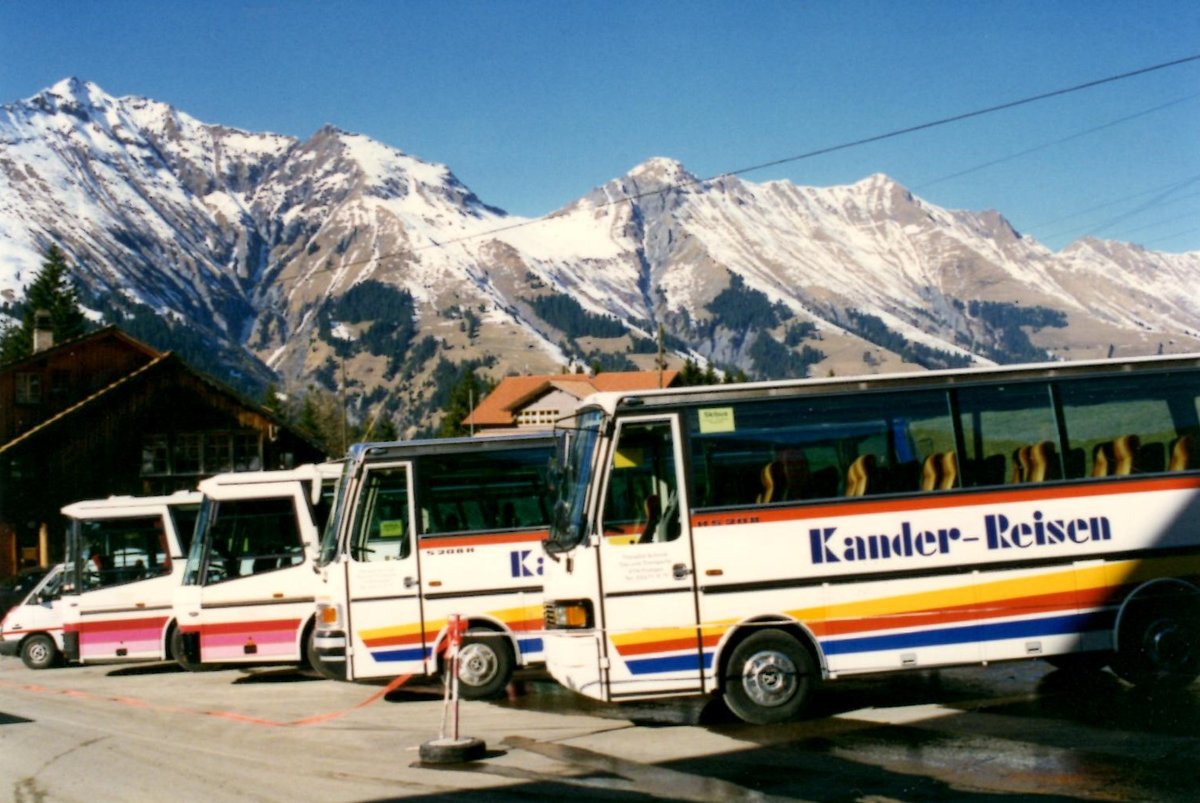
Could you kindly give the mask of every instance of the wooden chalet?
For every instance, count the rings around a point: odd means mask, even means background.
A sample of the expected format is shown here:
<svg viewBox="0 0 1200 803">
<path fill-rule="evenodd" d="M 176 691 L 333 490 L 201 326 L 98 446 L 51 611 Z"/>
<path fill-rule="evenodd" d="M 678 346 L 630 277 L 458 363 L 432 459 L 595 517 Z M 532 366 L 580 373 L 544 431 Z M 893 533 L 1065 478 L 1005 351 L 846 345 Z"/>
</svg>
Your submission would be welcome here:
<svg viewBox="0 0 1200 803">
<path fill-rule="evenodd" d="M 63 551 L 60 508 L 73 501 L 117 495 L 151 495 L 195 488 L 200 479 L 215 473 L 283 468 L 324 459 L 321 449 L 263 408 L 189 366 L 173 353 L 156 351 L 113 326 L 38 351 L 24 359 L 0 366 L 0 578 L 22 567 L 57 560 Z"/>
</svg>

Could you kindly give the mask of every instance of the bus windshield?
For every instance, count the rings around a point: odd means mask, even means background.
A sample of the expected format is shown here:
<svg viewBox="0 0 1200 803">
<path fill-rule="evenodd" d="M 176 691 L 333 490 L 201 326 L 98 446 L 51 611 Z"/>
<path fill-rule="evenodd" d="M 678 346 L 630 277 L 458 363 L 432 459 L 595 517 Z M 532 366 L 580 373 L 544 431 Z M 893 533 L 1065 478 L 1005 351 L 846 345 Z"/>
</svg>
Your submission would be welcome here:
<svg viewBox="0 0 1200 803">
<path fill-rule="evenodd" d="M 333 563 L 338 553 L 338 542 L 341 518 L 346 514 L 346 499 L 355 463 L 351 460 L 347 460 L 338 481 L 332 504 L 322 535 L 318 565 L 323 566 Z"/>
<path fill-rule="evenodd" d="M 585 533 L 585 509 L 588 487 L 593 468 L 596 446 L 604 418 L 602 411 L 594 409 L 581 413 L 575 420 L 575 426 L 556 428 L 559 457 L 555 471 L 554 484 L 557 494 L 549 535 L 545 545 L 547 551 L 551 553 L 567 551 L 580 543 Z"/>
</svg>

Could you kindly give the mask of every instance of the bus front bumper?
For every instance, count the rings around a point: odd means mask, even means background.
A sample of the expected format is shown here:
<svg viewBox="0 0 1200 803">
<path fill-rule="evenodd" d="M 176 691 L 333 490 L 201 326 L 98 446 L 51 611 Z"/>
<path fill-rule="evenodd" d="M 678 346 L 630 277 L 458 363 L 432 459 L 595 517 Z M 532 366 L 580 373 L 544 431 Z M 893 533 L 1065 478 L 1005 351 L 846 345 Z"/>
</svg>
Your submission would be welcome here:
<svg viewBox="0 0 1200 803">
<path fill-rule="evenodd" d="M 325 630 L 317 629 L 313 635 L 313 648 L 311 659 L 315 670 L 325 677 L 337 680 L 346 680 L 348 676 L 346 648 L 347 640 L 345 632 L 338 630 Z"/>
<path fill-rule="evenodd" d="M 605 687 L 602 681 L 599 636 L 594 633 L 569 633 L 565 631 L 548 631 L 544 638 L 546 667 L 551 676 L 564 687 L 591 698 L 605 700 Z"/>
</svg>

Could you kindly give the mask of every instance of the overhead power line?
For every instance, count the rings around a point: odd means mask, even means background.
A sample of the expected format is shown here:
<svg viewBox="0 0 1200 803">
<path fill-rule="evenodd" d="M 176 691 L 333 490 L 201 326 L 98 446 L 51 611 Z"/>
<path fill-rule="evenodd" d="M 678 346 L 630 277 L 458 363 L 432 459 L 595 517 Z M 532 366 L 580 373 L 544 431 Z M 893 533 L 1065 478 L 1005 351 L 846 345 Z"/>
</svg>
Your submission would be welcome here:
<svg viewBox="0 0 1200 803">
<path fill-rule="evenodd" d="M 1185 57 L 1114 75 L 947 117 L 793 155 L 747 166 L 711 176 L 665 186 L 597 204 L 597 209 L 635 201 L 730 176 L 737 176 L 919 132 L 987 115 L 1121 81 L 1200 60 L 1200 53 Z M 484 231 L 463 235 L 414 248 L 409 251 L 377 255 L 366 259 L 344 262 L 335 267 L 319 269 L 311 273 L 339 270 L 362 264 L 369 264 L 416 251 L 426 250 L 478 239 L 538 224 L 551 218 L 549 214 L 540 217 L 512 223 Z"/>
</svg>

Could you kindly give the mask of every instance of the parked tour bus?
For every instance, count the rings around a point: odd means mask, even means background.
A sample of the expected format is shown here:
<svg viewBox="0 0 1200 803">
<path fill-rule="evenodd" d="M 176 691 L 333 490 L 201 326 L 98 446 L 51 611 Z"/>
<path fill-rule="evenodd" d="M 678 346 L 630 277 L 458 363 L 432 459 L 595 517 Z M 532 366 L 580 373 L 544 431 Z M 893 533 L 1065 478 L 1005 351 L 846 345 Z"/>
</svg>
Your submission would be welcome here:
<svg viewBox="0 0 1200 803">
<path fill-rule="evenodd" d="M 29 669 L 44 669 L 59 665 L 62 661 L 63 637 L 61 598 L 60 594 L 64 565 L 58 564 L 46 570 L 24 598 L 11 607 L 0 620 L 0 656 L 19 656 Z"/>
<path fill-rule="evenodd" d="M 177 626 L 171 610 L 173 589 L 181 583 L 184 559 L 201 501 L 197 492 L 180 491 L 168 496 L 134 497 L 126 496 L 76 502 L 61 508 L 67 519 L 66 570 L 62 592 L 64 656 L 80 662 L 145 661 L 170 659 L 170 643 Z"/>
<path fill-rule="evenodd" d="M 198 486 L 204 500 L 181 586 L 174 590 L 174 612 L 179 623 L 173 652 L 178 662 L 187 669 L 199 669 L 202 665 L 304 663 L 312 628 L 316 577 L 314 567 L 322 528 L 329 512 L 341 463 L 308 464 L 290 470 L 224 473 L 204 480 Z"/>
<path fill-rule="evenodd" d="M 457 613 L 468 625 L 459 654 L 459 686 L 461 695 L 472 699 L 494 695 L 506 687 L 516 666 L 542 661 L 541 618 L 543 556 L 540 543 L 546 536 L 551 502 L 546 481 L 554 442 L 551 433 L 360 444 L 352 448 L 338 492 L 337 512 L 323 538 L 315 665 L 329 677 L 353 680 L 439 673 L 449 617 Z"/>
<path fill-rule="evenodd" d="M 1198 462 L 1200 357 L 1194 356 L 766 383 L 596 395 L 560 426 L 561 466 L 546 574 L 546 662 L 551 675 L 571 689 L 605 701 L 706 693 L 719 693 L 738 717 L 759 724 L 797 715 L 820 680 L 856 674 L 1039 657 L 1075 669 L 1107 665 L 1131 683 L 1187 684 L 1200 673 L 1200 478 Z"/>
</svg>

